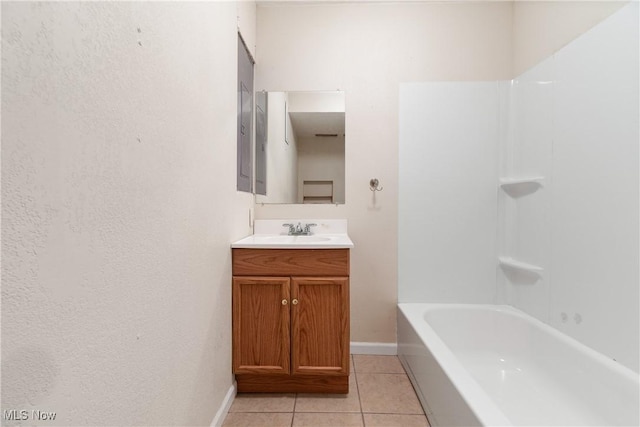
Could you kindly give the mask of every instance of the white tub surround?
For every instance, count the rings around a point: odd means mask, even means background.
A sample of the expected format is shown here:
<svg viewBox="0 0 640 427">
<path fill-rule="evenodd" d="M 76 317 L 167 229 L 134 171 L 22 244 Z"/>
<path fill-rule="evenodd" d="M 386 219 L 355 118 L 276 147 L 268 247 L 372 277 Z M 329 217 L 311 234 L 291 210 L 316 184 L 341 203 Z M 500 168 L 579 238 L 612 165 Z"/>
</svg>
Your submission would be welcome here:
<svg viewBox="0 0 640 427">
<path fill-rule="evenodd" d="M 519 309 L 639 373 L 640 369 L 640 315 L 639 176 L 640 104 L 639 99 L 640 3 L 631 1 L 605 20 L 534 67 L 510 81 L 401 83 L 400 88 L 399 204 L 398 215 L 398 302 L 505 304 Z M 518 2 L 513 11 L 529 7 L 553 14 L 556 3 L 582 4 L 587 2 Z"/>
<path fill-rule="evenodd" d="M 420 398 L 431 425 L 476 425 L 599 426 L 638 425 L 640 418 L 640 385 L 638 374 L 536 319 L 508 306 L 452 304 L 407 304 L 399 304 L 398 321 L 398 353 Z"/>
<path fill-rule="evenodd" d="M 234 248 L 279 249 L 352 249 L 354 245 L 347 233 L 347 220 L 288 219 L 280 220 L 255 220 L 254 227 L 254 234 L 235 242 L 230 246 Z M 288 235 L 288 224 L 304 226 L 311 223 L 310 235 Z"/>
</svg>

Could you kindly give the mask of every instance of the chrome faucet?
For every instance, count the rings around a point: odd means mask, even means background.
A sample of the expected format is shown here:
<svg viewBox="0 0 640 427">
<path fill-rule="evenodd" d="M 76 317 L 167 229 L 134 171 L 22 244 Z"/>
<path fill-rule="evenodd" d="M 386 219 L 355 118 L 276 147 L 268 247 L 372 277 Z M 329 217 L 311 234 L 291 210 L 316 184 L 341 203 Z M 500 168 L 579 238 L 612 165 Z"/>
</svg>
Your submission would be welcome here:
<svg viewBox="0 0 640 427">
<path fill-rule="evenodd" d="M 310 235 L 312 234 L 311 229 L 311 227 L 314 227 L 318 225 L 314 223 L 308 223 L 306 224 L 305 224 L 303 233 L 306 235 Z"/>
<path fill-rule="evenodd" d="M 288 234 L 289 235 L 297 236 L 302 235 L 312 235 L 311 227 L 318 225 L 314 223 L 309 223 L 304 225 L 304 229 L 300 222 L 296 225 L 288 223 L 284 224 L 283 223 L 283 227 L 289 227 Z"/>
</svg>

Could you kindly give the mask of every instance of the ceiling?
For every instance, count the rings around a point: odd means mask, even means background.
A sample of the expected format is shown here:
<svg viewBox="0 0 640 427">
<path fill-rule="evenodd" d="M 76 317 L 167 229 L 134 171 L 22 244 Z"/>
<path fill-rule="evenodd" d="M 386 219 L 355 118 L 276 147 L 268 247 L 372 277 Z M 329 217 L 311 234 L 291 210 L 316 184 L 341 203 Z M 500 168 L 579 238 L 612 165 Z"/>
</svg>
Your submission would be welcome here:
<svg viewBox="0 0 640 427">
<path fill-rule="evenodd" d="M 289 112 L 292 127 L 296 138 L 306 137 L 313 137 L 319 134 L 332 134 L 345 135 L 345 112 Z"/>
</svg>

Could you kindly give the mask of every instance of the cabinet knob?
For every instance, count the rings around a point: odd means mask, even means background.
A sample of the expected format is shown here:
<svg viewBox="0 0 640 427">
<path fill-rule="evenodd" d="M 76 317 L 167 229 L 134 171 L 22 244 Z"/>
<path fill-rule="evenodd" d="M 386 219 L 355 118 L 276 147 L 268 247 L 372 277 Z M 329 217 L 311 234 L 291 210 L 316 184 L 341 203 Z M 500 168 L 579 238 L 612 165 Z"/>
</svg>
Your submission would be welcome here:
<svg viewBox="0 0 640 427">
<path fill-rule="evenodd" d="M 297 305 L 299 301 L 297 299 L 293 299 L 292 302 L 293 305 Z"/>
<path fill-rule="evenodd" d="M 285 299 L 282 300 L 282 305 L 287 305 L 288 303 L 289 302 Z"/>
</svg>

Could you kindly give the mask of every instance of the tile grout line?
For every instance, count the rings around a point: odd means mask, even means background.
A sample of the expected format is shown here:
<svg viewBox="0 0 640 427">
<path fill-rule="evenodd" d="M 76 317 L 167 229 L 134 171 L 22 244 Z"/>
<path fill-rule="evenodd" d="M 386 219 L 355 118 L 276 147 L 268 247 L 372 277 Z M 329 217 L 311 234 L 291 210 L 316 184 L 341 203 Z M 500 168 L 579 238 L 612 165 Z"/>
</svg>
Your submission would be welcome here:
<svg viewBox="0 0 640 427">
<path fill-rule="evenodd" d="M 295 393 L 294 398 L 294 403 L 292 411 L 292 415 L 290 427 L 293 427 L 295 417 L 296 409 L 297 402 L 299 393 Z"/>
<path fill-rule="evenodd" d="M 360 409 L 360 413 L 363 427 L 366 427 L 364 416 L 364 412 L 363 410 L 361 397 L 359 389 L 358 378 L 358 374 L 357 372 L 355 359 L 354 355 L 351 355 L 353 367 L 354 367 L 354 376 L 357 395 Z"/>
</svg>

